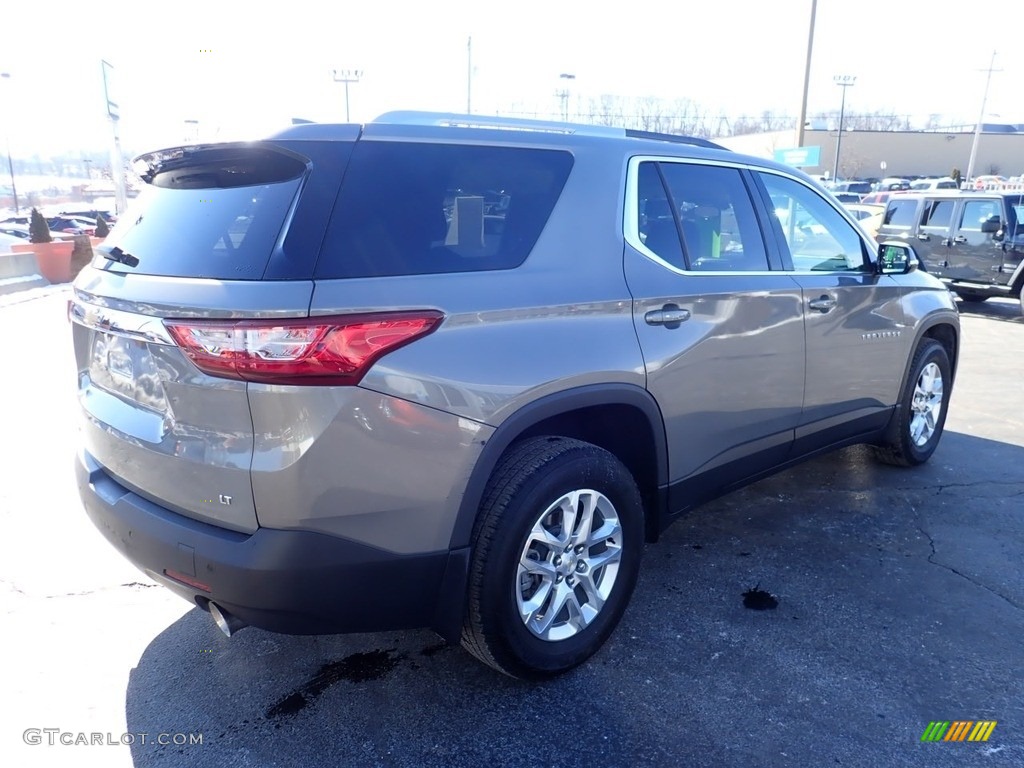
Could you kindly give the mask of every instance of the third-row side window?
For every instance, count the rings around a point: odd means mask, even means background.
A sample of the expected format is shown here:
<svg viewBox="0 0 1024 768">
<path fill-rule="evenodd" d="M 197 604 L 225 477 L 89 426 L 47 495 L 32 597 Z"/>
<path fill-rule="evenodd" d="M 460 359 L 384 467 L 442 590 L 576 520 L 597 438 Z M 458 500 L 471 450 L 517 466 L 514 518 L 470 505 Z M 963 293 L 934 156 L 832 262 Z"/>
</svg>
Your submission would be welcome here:
<svg viewBox="0 0 1024 768">
<path fill-rule="evenodd" d="M 315 274 L 317 279 L 511 269 L 525 261 L 546 224 L 573 165 L 573 155 L 559 150 L 418 143 L 359 141 L 353 152 Z"/>
</svg>

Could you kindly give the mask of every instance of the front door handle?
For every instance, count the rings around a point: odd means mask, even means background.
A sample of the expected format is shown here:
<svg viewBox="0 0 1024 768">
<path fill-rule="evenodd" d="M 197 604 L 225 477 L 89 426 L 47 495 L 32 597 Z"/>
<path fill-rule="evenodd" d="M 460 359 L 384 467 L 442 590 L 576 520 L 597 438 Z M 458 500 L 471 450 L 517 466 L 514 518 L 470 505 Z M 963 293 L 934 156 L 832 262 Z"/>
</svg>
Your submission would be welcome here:
<svg viewBox="0 0 1024 768">
<path fill-rule="evenodd" d="M 917 234 L 917 239 L 921 241 L 929 241 L 930 239 L 930 235 L 924 233 L 921 233 Z"/>
<path fill-rule="evenodd" d="M 809 300 L 808 305 L 810 309 L 823 313 L 827 313 L 835 307 L 837 302 L 836 302 L 835 298 L 827 295 L 822 295 L 820 298 Z"/>
<path fill-rule="evenodd" d="M 674 304 L 665 304 L 662 309 L 648 311 L 644 316 L 645 322 L 650 325 L 663 325 L 669 327 L 678 327 L 679 324 L 689 319 L 691 315 L 689 310 L 681 308 Z"/>
<path fill-rule="evenodd" d="M 953 238 L 953 243 L 966 243 L 967 241 L 967 237 L 962 235 L 957 236 Z"/>
</svg>

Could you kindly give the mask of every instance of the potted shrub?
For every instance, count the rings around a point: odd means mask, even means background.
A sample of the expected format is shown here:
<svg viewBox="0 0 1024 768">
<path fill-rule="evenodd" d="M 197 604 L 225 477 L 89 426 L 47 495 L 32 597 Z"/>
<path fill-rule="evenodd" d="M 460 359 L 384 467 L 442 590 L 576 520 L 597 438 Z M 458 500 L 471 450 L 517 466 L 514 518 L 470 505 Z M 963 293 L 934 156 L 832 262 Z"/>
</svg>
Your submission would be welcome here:
<svg viewBox="0 0 1024 768">
<path fill-rule="evenodd" d="M 70 261 L 70 271 L 69 280 L 74 280 L 82 269 L 92 261 L 93 255 L 92 238 L 86 235 L 77 235 L 72 239 L 73 249 Z"/>
<path fill-rule="evenodd" d="M 37 209 L 32 208 L 29 230 L 29 243 L 24 245 L 14 245 L 11 249 L 17 252 L 33 252 L 42 275 L 52 283 L 70 281 L 71 277 L 70 263 L 74 244 L 70 241 L 53 241 L 47 221 Z"/>
<path fill-rule="evenodd" d="M 95 243 L 104 239 L 109 235 L 110 229 L 108 224 L 102 215 L 98 213 L 96 220 L 96 227 L 92 239 L 95 245 Z"/>
</svg>

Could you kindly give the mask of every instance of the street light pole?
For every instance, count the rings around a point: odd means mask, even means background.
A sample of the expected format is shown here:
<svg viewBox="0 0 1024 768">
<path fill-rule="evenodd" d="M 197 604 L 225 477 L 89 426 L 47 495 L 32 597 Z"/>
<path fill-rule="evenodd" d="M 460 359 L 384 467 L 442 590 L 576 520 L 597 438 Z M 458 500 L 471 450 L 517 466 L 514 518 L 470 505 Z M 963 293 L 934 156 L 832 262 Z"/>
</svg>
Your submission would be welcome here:
<svg viewBox="0 0 1024 768">
<path fill-rule="evenodd" d="M 841 108 L 839 121 L 833 173 L 833 183 L 838 181 L 839 162 L 845 109 L 845 97 L 847 88 L 854 85 L 856 80 L 856 76 L 842 75 L 835 75 L 834 82 L 842 88 Z"/>
<path fill-rule="evenodd" d="M 561 91 L 557 94 L 562 102 L 562 114 L 563 122 L 568 122 L 568 105 L 570 93 L 568 82 L 574 80 L 576 76 L 574 74 L 562 73 L 559 78 L 566 81 L 566 83 Z"/>
<path fill-rule="evenodd" d="M 346 123 L 350 122 L 349 99 L 349 83 L 358 83 L 363 74 L 363 70 L 332 70 L 332 76 L 334 81 L 344 83 L 345 93 L 345 117 Z"/>
<path fill-rule="evenodd" d="M 976 124 L 968 166 L 966 178 L 969 184 L 973 178 L 974 167 L 984 118 L 988 91 L 992 72 L 995 71 L 994 66 L 996 51 L 994 50 L 992 54 L 992 58 L 987 73 L 986 83 L 982 100 L 981 109 L 978 120 Z"/>
<path fill-rule="evenodd" d="M 18 199 L 15 182 L 15 177 L 10 149 L 9 130 L 5 125 L 6 133 L 6 148 L 8 165 L 11 182 L 12 195 L 16 214 L 20 212 Z M 4 81 L 10 81 L 10 73 L 2 72 L 0 76 Z M 8 114 L 13 113 L 13 109 L 8 109 Z M 6 99 L 9 107 L 11 99 Z"/>
</svg>

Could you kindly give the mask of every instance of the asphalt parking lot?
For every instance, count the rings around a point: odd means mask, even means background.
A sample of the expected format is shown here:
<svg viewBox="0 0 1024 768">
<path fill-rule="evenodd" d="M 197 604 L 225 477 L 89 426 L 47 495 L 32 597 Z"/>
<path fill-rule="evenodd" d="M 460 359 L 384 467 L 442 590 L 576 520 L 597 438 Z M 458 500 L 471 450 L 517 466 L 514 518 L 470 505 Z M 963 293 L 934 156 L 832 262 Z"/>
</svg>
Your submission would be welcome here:
<svg viewBox="0 0 1024 768">
<path fill-rule="evenodd" d="M 0 665 L 5 691 L 0 730 L 0 764 L 11 766 L 519 766 L 1019 766 L 1024 764 L 1024 323 L 1015 303 L 1001 300 L 963 309 L 964 353 L 944 438 L 930 464 L 913 471 L 876 465 L 864 449 L 848 449 L 803 465 L 700 508 L 647 549 L 634 601 L 610 643 L 587 665 L 551 683 L 525 684 L 502 678 L 427 632 L 294 638 L 248 629 L 227 641 L 206 615 L 149 583 L 107 545 L 81 512 L 71 470 L 75 447 L 74 369 L 64 314 L 66 288 L 0 298 L 0 390 L 5 438 L 0 445 L 0 602 L 7 650 Z M 987 743 L 921 742 L 929 722 L 997 720 Z"/>
</svg>

